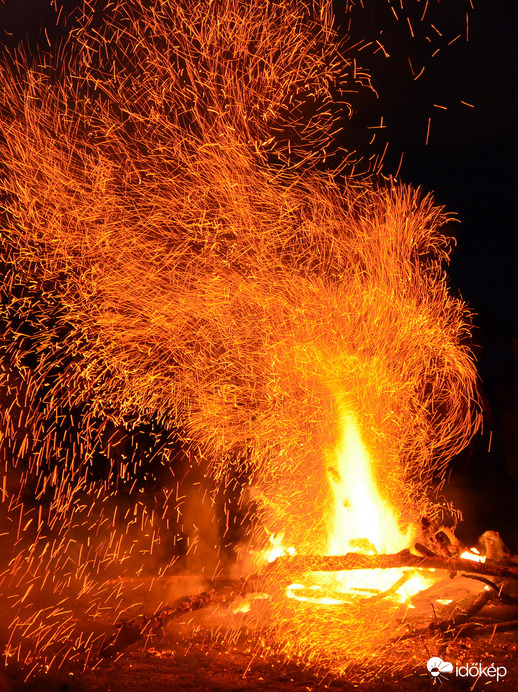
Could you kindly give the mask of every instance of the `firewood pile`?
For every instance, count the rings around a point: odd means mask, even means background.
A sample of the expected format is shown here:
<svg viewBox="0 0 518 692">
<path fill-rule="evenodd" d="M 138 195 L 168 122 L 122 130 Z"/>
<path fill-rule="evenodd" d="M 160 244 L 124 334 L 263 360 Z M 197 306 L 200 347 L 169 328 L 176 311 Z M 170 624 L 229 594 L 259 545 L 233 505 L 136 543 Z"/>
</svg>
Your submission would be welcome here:
<svg viewBox="0 0 518 692">
<path fill-rule="evenodd" d="M 394 554 L 374 554 L 351 553 L 337 556 L 308 555 L 282 556 L 251 575 L 231 580 L 213 580 L 203 592 L 182 597 L 158 609 L 151 615 L 140 614 L 128 620 L 121 620 L 112 635 L 106 638 L 99 652 L 100 658 L 107 659 L 120 655 L 127 647 L 137 643 L 144 647 L 156 644 L 164 634 L 169 623 L 189 613 L 217 606 L 226 607 L 250 595 L 280 593 L 301 575 L 310 572 L 340 572 L 354 570 L 374 570 L 399 568 L 403 573 L 393 587 L 383 592 L 368 596 L 372 600 L 390 598 L 404 581 L 414 572 L 434 573 L 435 580 L 432 586 L 416 594 L 411 600 L 411 614 L 400 622 L 390 641 L 399 642 L 420 637 L 445 641 L 470 636 L 494 636 L 495 632 L 518 629 L 518 556 L 512 556 L 496 532 L 488 531 L 480 537 L 477 551 L 466 551 L 449 531 L 441 529 L 427 534 L 425 530 L 411 549 Z"/>
</svg>

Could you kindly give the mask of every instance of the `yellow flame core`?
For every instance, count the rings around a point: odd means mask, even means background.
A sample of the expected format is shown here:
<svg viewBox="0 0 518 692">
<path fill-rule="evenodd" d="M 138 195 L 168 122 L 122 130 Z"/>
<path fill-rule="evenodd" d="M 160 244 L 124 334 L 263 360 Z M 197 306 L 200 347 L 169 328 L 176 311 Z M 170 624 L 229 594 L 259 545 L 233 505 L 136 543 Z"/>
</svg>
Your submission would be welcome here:
<svg viewBox="0 0 518 692">
<path fill-rule="evenodd" d="M 397 519 L 397 512 L 382 495 L 376 483 L 372 459 L 362 439 L 358 425 L 351 414 L 345 413 L 342 417 L 341 435 L 328 471 L 333 497 L 333 503 L 329 519 L 330 530 L 328 542 L 328 554 L 343 554 L 349 552 L 359 552 L 371 554 L 397 552 L 409 546 L 413 527 L 402 530 Z M 350 597 L 390 597 L 403 602 L 430 584 L 430 580 L 414 570 L 385 569 L 343 571 L 335 574 L 323 573 L 305 574 L 304 584 L 292 584 L 287 590 L 288 597 L 298 600 L 323 605 L 342 605 Z"/>
<path fill-rule="evenodd" d="M 328 546 L 328 554 L 337 554 L 358 551 L 369 553 L 379 553 L 396 552 L 408 546 L 410 531 L 404 532 L 399 527 L 395 511 L 381 495 L 375 481 L 371 458 L 362 440 L 360 432 L 352 414 L 346 414 L 343 418 L 342 434 L 336 453 L 335 465 L 328 468 L 334 500 L 332 526 Z"/>
<path fill-rule="evenodd" d="M 382 496 L 375 479 L 372 459 L 362 439 L 358 425 L 353 415 L 346 413 L 341 418 L 341 434 L 328 470 L 329 481 L 333 497 L 333 503 L 329 513 L 328 524 L 330 528 L 327 549 L 328 555 L 337 555 L 353 552 L 372 554 L 399 552 L 410 545 L 414 527 L 409 525 L 404 532 L 397 519 L 397 510 Z M 334 573 L 322 572 L 305 573 L 302 583 L 290 584 L 285 593 L 291 599 L 324 606 L 342 605 L 351 599 L 360 597 L 391 598 L 402 603 L 435 581 L 415 569 L 386 569 L 354 570 Z M 270 536 L 271 548 L 262 556 L 270 562 L 285 554 L 295 555 L 294 547 L 286 548 L 283 544 L 284 534 Z"/>
</svg>

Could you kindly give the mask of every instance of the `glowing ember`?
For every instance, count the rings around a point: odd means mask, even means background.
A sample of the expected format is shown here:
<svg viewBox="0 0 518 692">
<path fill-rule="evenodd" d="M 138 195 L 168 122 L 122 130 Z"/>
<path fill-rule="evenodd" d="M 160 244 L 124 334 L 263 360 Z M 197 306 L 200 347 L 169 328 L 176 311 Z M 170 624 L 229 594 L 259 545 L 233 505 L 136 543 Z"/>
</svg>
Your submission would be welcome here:
<svg viewBox="0 0 518 692">
<path fill-rule="evenodd" d="M 471 550 L 465 551 L 461 554 L 461 558 L 477 562 L 484 563 L 486 560 L 486 556 L 480 555 L 479 551 L 475 548 L 471 548 Z"/>
<path fill-rule="evenodd" d="M 267 562 L 272 562 L 278 558 L 284 555 L 294 555 L 296 551 L 292 546 L 287 548 L 283 546 L 283 534 L 276 535 L 272 534 L 270 537 L 270 542 L 272 547 L 267 550 L 263 557 L 265 558 Z"/>
</svg>

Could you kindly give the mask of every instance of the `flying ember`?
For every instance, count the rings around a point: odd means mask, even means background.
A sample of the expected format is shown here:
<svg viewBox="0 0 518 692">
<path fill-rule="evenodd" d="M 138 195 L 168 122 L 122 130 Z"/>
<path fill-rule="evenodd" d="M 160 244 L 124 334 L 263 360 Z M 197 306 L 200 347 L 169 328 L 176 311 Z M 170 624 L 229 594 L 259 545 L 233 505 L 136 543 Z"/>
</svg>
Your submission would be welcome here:
<svg viewBox="0 0 518 692">
<path fill-rule="evenodd" d="M 79 624 L 113 623 L 137 612 L 138 604 L 128 604 L 123 585 L 139 578 L 155 584 L 177 574 L 231 575 L 267 574 L 251 601 L 245 627 L 285 654 L 341 670 L 358 661 L 381 666 L 388 633 L 413 594 L 433 581 L 430 571 L 401 568 L 348 571 L 289 570 L 307 556 L 381 556 L 412 548 L 424 527 L 454 525 L 458 514 L 431 496 L 453 455 L 465 446 L 477 428 L 475 369 L 469 346 L 469 311 L 449 290 L 445 273 L 452 241 L 442 230 L 449 217 L 429 196 L 394 180 L 356 172 L 352 149 L 334 165 L 347 132 L 348 98 L 371 88 L 355 47 L 337 39 L 329 2 L 202 0 L 109 3 L 100 19 L 88 4 L 65 45 L 31 60 L 19 51 L 1 64 L 0 127 L 3 274 L 2 283 L 1 439 L 3 467 L 1 591 L 7 599 L 5 657 L 34 669 L 117 649 L 99 634 L 86 635 Z"/>
</svg>

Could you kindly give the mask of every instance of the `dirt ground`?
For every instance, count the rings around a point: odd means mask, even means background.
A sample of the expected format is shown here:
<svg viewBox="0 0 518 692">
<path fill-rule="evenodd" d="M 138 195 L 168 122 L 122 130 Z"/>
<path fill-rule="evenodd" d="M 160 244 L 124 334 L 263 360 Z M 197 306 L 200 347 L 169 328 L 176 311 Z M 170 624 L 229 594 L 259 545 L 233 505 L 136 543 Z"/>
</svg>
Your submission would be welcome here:
<svg viewBox="0 0 518 692">
<path fill-rule="evenodd" d="M 518 629 L 456 639 L 447 643 L 441 653 L 444 660 L 453 662 L 454 671 L 438 680 L 428 673 L 426 666 L 430 651 L 430 642 L 423 638 L 406 643 L 410 663 L 368 682 L 355 679 L 353 672 L 341 678 L 324 671 L 287 661 L 273 654 L 264 655 L 256 644 L 243 639 L 231 645 L 214 637 L 208 630 L 178 623 L 160 644 L 146 650 L 138 643 L 129 648 L 116 660 L 104 660 L 89 666 L 67 664 L 64 668 L 26 678 L 27 672 L 11 666 L 0 673 L 0 692 L 15 692 L 20 689 L 29 692 L 147 692 L 177 690 L 227 692 L 274 690 L 290 692 L 305 692 L 313 690 L 332 690 L 351 691 L 359 688 L 371 692 L 417 691 L 431 689 L 452 690 L 503 689 L 513 692 L 518 689 Z M 471 669 L 471 676 L 457 676 L 454 668 L 468 663 L 504 668 L 507 672 L 497 683 L 492 669 L 486 668 L 493 677 L 487 675 L 477 676 L 475 669 Z"/>
</svg>

